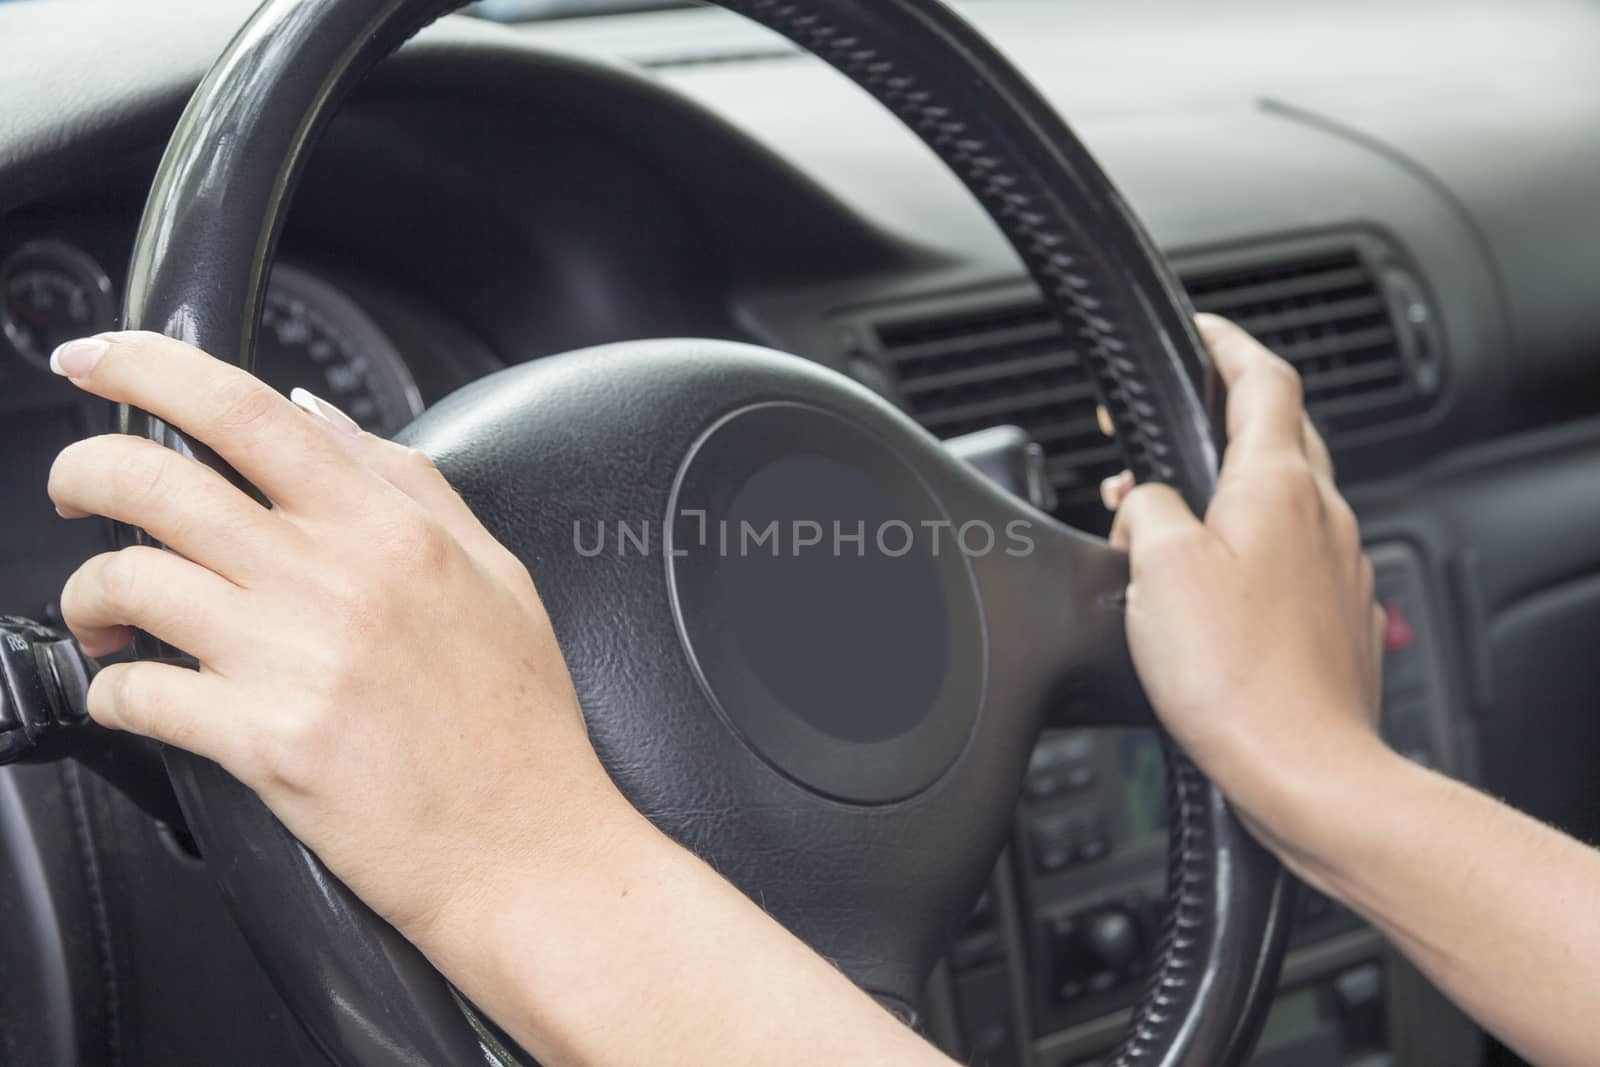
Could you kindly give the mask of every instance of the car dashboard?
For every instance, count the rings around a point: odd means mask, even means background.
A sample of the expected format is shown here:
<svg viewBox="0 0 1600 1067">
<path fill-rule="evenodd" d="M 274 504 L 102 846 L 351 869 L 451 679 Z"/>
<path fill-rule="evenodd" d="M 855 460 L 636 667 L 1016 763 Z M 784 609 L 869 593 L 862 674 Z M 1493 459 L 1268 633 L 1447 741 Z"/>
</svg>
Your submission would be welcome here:
<svg viewBox="0 0 1600 1067">
<path fill-rule="evenodd" d="M 1272 5 L 975 0 L 963 7 L 1061 107 L 1145 221 L 1199 308 L 1234 318 L 1295 364 L 1366 533 L 1388 619 L 1384 731 L 1392 746 L 1591 840 L 1600 836 L 1592 762 L 1600 743 L 1585 695 L 1600 627 L 1600 300 L 1600 138 L 1600 8 L 1570 0 Z M 701 335 L 764 343 L 833 367 L 891 398 L 940 438 L 1016 424 L 1040 444 L 1060 518 L 1104 533 L 1097 485 L 1122 465 L 1077 352 L 975 203 L 920 144 L 844 79 L 765 32 L 712 9 L 505 26 L 452 17 L 401 49 L 334 123 L 299 189 L 266 302 L 257 365 L 274 387 L 306 386 L 386 435 L 462 384 L 525 359 L 635 337 Z M 111 429 L 111 416 L 43 369 L 53 343 L 114 325 L 143 194 L 182 102 L 249 5 L 82 3 L 127 43 L 104 58 L 103 88 L 73 85 L 67 57 L 91 45 L 48 0 L 27 0 L 0 10 L 0 152 L 0 491 L 9 511 L 0 542 L 0 610 L 47 617 L 72 566 L 110 543 L 104 528 L 59 523 L 43 493 L 49 458 L 70 439 Z M 1108 1057 L 1140 987 L 1159 918 L 1166 858 L 1162 740 L 1149 730 L 1050 733 L 1031 761 L 1011 846 L 929 990 L 928 1032 L 965 1063 L 1083 1067 Z M 194 1003 L 253 1004 L 263 1062 L 288 1062 L 299 1040 L 227 919 L 190 847 L 89 777 L 36 766 L 5 772 L 8 802 L 45 827 L 60 803 L 113 846 L 91 858 L 99 903 L 87 914 L 152 987 L 118 1004 L 82 1008 L 138 1062 L 215 1062 L 231 1047 L 229 1027 L 162 1025 Z M 1255 1064 L 1318 1067 L 1515 1062 L 1474 1028 L 1355 915 L 1305 892 L 1280 994 Z M 62 865 L 12 849 L 0 865 Z M 43 33 L 52 47 L 23 55 L 19 41 Z"/>
</svg>

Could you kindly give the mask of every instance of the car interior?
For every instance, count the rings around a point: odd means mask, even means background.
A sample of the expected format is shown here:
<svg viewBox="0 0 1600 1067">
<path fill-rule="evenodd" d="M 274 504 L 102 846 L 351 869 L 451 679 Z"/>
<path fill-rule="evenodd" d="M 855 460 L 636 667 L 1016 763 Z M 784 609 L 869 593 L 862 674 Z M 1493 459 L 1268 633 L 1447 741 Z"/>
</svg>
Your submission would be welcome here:
<svg viewBox="0 0 1600 1067">
<path fill-rule="evenodd" d="M 1387 619 L 1382 732 L 1391 746 L 1589 842 L 1600 841 L 1600 729 L 1591 690 L 1600 675 L 1600 206 L 1600 6 L 1589 0 L 1218 0 L 951 0 L 1075 129 L 1170 264 L 1194 308 L 1231 317 L 1294 365 L 1362 527 Z M 662 337 L 744 342 L 796 354 L 875 393 L 1032 506 L 1096 537 L 1109 530 L 1099 483 L 1128 465 L 1084 353 L 1005 234 L 923 138 L 815 51 L 733 10 L 687 2 L 484 2 L 427 25 L 359 84 L 319 136 L 295 188 L 260 308 L 255 360 L 264 380 L 325 395 L 374 433 L 395 436 L 446 396 L 492 374 L 577 348 Z M 82 560 L 115 544 L 109 524 L 60 523 L 44 491 L 51 458 L 73 439 L 114 429 L 119 414 L 47 372 L 56 343 L 119 325 L 151 184 L 190 95 L 257 5 L 249 0 L 0 0 L 0 612 L 58 625 L 61 583 Z M 242 927 L 205 836 L 191 827 L 154 747 L 124 739 L 0 768 L 0 1063 L 110 1065 L 351 1063 L 305 1022 L 301 1001 L 328 992 L 269 963 L 261 927 Z M 1115 1057 L 1163 947 L 1169 870 L 1168 754 L 1152 725 L 1063 725 L 1040 734 L 1007 809 L 1004 848 L 974 905 L 944 946 L 914 1016 L 957 1061 L 992 1067 L 1071 1067 L 1148 1062 Z M 1263 995 L 1256 1067 L 1502 1067 L 1522 1063 L 1458 1011 L 1356 914 L 1305 890 L 1295 896 L 1275 990 Z M 219 159 L 231 151 L 229 129 L 206 135 Z"/>
</svg>

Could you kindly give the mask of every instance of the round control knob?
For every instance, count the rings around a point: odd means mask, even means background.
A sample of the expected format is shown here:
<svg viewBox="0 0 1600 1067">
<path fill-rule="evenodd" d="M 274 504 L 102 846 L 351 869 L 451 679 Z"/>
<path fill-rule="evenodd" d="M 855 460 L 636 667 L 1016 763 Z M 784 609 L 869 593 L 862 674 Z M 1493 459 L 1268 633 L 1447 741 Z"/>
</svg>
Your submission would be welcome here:
<svg viewBox="0 0 1600 1067">
<path fill-rule="evenodd" d="M 1122 971 L 1138 961 L 1140 946 L 1139 931 L 1132 917 L 1120 909 L 1108 909 L 1097 914 L 1090 919 L 1086 933 L 1089 947 L 1108 970 Z"/>
</svg>

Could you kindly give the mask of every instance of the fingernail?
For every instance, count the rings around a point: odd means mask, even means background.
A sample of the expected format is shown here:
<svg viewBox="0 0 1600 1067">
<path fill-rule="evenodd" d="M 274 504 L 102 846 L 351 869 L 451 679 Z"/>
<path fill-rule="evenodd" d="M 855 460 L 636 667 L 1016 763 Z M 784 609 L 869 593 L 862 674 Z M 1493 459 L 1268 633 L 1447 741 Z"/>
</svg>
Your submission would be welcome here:
<svg viewBox="0 0 1600 1067">
<path fill-rule="evenodd" d="M 1103 435 L 1109 438 L 1115 437 L 1115 427 L 1108 409 L 1102 404 L 1097 404 L 1096 409 L 1096 416 L 1098 426 Z"/>
<path fill-rule="evenodd" d="M 360 427 L 353 419 L 338 408 L 300 387 L 296 387 L 291 390 L 290 399 L 298 407 L 323 420 L 333 428 L 343 433 L 353 435 L 359 432 Z"/>
<path fill-rule="evenodd" d="M 1133 477 L 1130 471 L 1125 470 L 1103 480 L 1100 486 L 1100 496 L 1105 509 L 1115 512 L 1119 507 L 1121 502 L 1133 485 Z"/>
<path fill-rule="evenodd" d="M 69 341 L 60 345 L 52 352 L 49 362 L 50 369 L 56 374 L 70 378 L 82 378 L 90 374 L 108 348 L 109 342 L 100 338 L 93 337 Z"/>
</svg>

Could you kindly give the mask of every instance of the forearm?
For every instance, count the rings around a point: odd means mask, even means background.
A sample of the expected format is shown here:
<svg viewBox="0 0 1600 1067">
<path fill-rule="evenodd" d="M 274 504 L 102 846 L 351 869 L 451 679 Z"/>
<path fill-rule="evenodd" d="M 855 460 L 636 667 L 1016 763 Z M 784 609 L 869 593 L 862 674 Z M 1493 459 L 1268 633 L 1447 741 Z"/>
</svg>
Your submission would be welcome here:
<svg viewBox="0 0 1600 1067">
<path fill-rule="evenodd" d="M 760 1062 L 778 1067 L 848 1063 L 894 1067 L 948 1067 L 949 1060 L 894 1018 L 709 868 L 637 818 L 611 828 L 580 868 L 522 879 L 520 887 L 505 894 L 487 891 L 418 938 L 423 948 L 464 993 L 550 1067 L 600 1067 L 651 1062 L 659 1065 Z"/>
<path fill-rule="evenodd" d="M 1340 778 L 1304 779 L 1285 788 L 1277 823 L 1278 851 L 1299 876 L 1368 918 L 1452 999 L 1501 1040 L 1541 1067 L 1576 1067 L 1600 1062 L 1600 907 L 1600 853 L 1468 787 L 1405 760 L 1374 743 L 1348 755 Z"/>
</svg>

